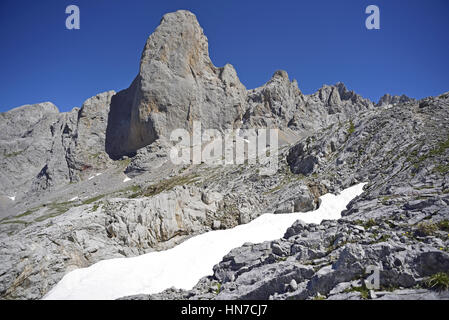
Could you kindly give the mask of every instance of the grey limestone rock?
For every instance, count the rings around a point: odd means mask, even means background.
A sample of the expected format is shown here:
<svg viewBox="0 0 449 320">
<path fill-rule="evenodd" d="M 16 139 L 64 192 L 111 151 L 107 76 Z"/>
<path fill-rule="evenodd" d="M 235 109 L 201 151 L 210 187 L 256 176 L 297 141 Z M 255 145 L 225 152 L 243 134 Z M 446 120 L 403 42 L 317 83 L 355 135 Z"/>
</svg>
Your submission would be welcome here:
<svg viewBox="0 0 449 320">
<path fill-rule="evenodd" d="M 142 54 L 139 73 L 129 88 L 119 93 L 112 101 L 109 128 L 107 139 L 107 151 L 113 157 L 131 154 L 161 137 L 169 138 L 172 131 L 178 128 L 192 130 L 194 121 L 200 121 L 203 128 L 224 130 L 238 127 L 244 112 L 246 94 L 246 90 L 239 80 L 234 68 L 228 64 L 221 68 L 214 67 L 209 57 L 208 42 L 194 14 L 182 10 L 164 15 L 159 26 L 148 39 Z"/>
</svg>

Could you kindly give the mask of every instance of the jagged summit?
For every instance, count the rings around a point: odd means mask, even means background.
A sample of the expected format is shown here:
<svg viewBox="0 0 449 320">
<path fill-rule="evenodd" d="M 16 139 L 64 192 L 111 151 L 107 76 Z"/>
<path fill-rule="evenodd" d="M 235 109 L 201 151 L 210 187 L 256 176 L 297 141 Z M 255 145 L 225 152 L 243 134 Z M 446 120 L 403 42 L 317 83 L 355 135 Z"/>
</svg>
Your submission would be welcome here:
<svg viewBox="0 0 449 320">
<path fill-rule="evenodd" d="M 393 96 L 387 93 L 379 99 L 378 103 L 375 105 L 379 107 L 393 105 L 400 103 L 415 102 L 416 100 L 405 95 L 404 94 L 400 96 L 396 95 Z"/>
<path fill-rule="evenodd" d="M 289 80 L 289 78 L 288 73 L 284 70 L 277 70 L 277 72 L 276 70 L 272 76 L 272 80 L 274 78 L 280 78 L 285 80 Z"/>
<path fill-rule="evenodd" d="M 159 25 L 154 32 L 148 39 L 143 51 L 140 66 L 140 74 L 145 73 L 146 69 L 155 61 L 165 65 L 173 74 L 184 77 L 192 72 L 198 74 L 207 70 L 213 72 L 213 66 L 209 57 L 208 44 L 208 40 L 203 31 L 195 15 L 189 11 L 184 10 L 180 10 L 175 12 L 165 14 L 161 20 Z"/>
</svg>

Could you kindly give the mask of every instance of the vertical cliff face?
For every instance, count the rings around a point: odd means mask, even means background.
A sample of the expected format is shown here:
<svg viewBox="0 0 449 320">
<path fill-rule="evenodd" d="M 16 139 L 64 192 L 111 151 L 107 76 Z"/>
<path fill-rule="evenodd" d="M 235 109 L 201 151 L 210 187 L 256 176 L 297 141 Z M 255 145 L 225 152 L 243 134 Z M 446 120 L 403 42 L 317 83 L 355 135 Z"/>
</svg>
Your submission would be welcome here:
<svg viewBox="0 0 449 320">
<path fill-rule="evenodd" d="M 51 103 L 47 102 L 38 104 L 22 106 L 4 113 L 0 113 L 0 194 L 6 195 L 15 199 L 17 194 L 25 189 L 24 185 L 29 186 L 31 179 L 45 166 L 47 158 L 47 151 L 51 149 L 55 132 L 52 124 L 57 121 L 59 114 L 58 108 Z M 5 199 L 6 204 L 12 201 Z"/>
<path fill-rule="evenodd" d="M 104 169 L 110 164 L 111 160 L 105 151 L 106 131 L 111 101 L 116 92 L 112 91 L 108 91 L 97 95 L 86 100 L 77 114 L 76 119 L 76 123 L 73 127 L 73 131 L 63 144 L 65 149 L 67 164 L 69 169 L 70 181 L 76 181 L 82 179 L 86 174 L 89 175 L 92 170 L 94 171 Z"/>
<path fill-rule="evenodd" d="M 192 129 L 193 120 L 200 121 L 205 128 L 213 128 L 221 130 L 238 126 L 244 112 L 246 90 L 239 80 L 232 65 L 226 65 L 222 68 L 215 67 L 209 57 L 207 39 L 195 16 L 187 11 L 178 11 L 164 15 L 157 29 L 148 39 L 142 54 L 139 73 L 129 88 L 121 92 L 112 100 L 107 146 L 109 154 L 113 157 L 131 153 L 151 143 L 162 136 L 169 136 L 171 131 L 178 128 Z"/>
</svg>

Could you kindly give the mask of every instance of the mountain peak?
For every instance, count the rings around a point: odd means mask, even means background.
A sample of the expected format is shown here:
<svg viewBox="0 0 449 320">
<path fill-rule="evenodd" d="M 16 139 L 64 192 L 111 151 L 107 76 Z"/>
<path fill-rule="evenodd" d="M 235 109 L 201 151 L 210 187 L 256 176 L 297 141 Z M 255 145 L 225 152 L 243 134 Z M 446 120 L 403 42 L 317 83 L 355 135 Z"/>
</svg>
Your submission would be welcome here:
<svg viewBox="0 0 449 320">
<path fill-rule="evenodd" d="M 272 76 L 272 79 L 277 78 L 286 79 L 284 80 L 289 80 L 289 78 L 288 73 L 284 70 L 276 70 Z"/>
<path fill-rule="evenodd" d="M 173 73 L 176 75 L 183 76 L 192 72 L 197 74 L 206 67 L 211 67 L 212 65 L 209 55 L 208 46 L 208 40 L 199 24 L 195 15 L 189 11 L 184 10 L 180 10 L 172 13 L 165 14 L 161 20 L 160 24 L 150 36 L 147 41 L 142 55 L 140 72 L 145 73 L 149 64 L 154 63 L 162 64 Z"/>
<path fill-rule="evenodd" d="M 163 16 L 159 25 L 146 42 L 142 55 L 139 73 L 129 88 L 117 94 L 111 106 L 109 132 L 106 142 L 108 153 L 114 157 L 130 154 L 162 137 L 168 137 L 173 130 L 180 128 L 191 130 L 194 121 L 201 121 L 206 128 L 220 129 L 231 128 L 241 119 L 246 96 L 246 89 L 238 78 L 234 69 L 230 64 L 220 69 L 214 66 L 209 56 L 208 41 L 195 15 L 189 11 L 181 10 Z"/>
<path fill-rule="evenodd" d="M 400 96 L 398 95 L 393 95 L 393 96 L 387 93 L 380 98 L 378 104 L 377 102 L 376 106 L 383 106 L 394 105 L 400 103 L 404 103 L 413 101 L 417 101 L 413 98 L 411 98 L 405 95 L 404 94 Z"/>
</svg>

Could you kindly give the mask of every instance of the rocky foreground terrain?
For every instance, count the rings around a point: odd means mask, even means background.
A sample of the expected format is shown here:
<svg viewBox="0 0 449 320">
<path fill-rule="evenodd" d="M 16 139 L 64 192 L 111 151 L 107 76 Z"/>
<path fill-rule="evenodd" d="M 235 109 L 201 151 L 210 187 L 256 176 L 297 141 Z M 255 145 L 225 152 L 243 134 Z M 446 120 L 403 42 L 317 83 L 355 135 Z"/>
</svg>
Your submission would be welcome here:
<svg viewBox="0 0 449 320">
<path fill-rule="evenodd" d="M 125 297 L 131 299 L 449 299 L 449 93 L 417 101 L 408 97 L 386 95 L 374 103 L 347 89 L 343 84 L 325 85 L 312 95 L 304 95 L 285 71 L 276 71 L 268 82 L 259 88 L 246 90 L 232 65 L 216 68 L 209 58 L 207 39 L 193 14 L 186 10 L 164 15 L 159 26 L 148 39 L 142 54 L 139 73 L 128 89 L 101 93 L 69 112 L 62 113 L 50 102 L 19 107 L 0 115 L 0 298 L 5 299 L 40 299 L 69 271 L 115 257 L 129 257 L 172 247 L 190 237 L 212 230 L 229 228 L 246 223 L 266 212 L 283 213 L 314 210 L 319 204 L 319 196 L 329 192 L 335 193 L 356 183 L 367 182 L 364 193 L 351 202 L 338 221 L 325 221 L 319 225 L 297 222 L 287 230 L 283 238 L 272 242 L 245 245 L 230 252 L 215 266 L 213 275 L 204 278 L 190 291 L 170 289 L 156 295 Z M 278 171 L 273 175 L 260 174 L 266 164 L 250 162 L 213 166 L 205 163 L 176 165 L 170 160 L 170 133 L 178 127 L 192 131 L 194 121 L 200 121 L 204 129 L 231 130 L 238 136 L 239 129 L 262 128 L 279 128 L 279 151 L 268 156 L 278 158 Z M 370 291 L 364 282 L 369 265 L 379 269 L 379 287 Z"/>
</svg>

